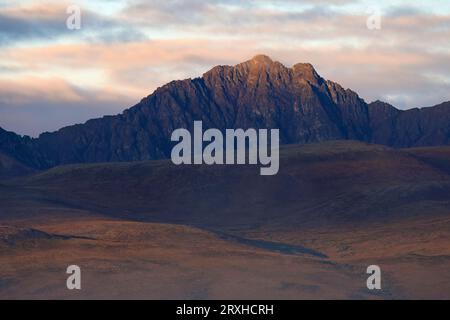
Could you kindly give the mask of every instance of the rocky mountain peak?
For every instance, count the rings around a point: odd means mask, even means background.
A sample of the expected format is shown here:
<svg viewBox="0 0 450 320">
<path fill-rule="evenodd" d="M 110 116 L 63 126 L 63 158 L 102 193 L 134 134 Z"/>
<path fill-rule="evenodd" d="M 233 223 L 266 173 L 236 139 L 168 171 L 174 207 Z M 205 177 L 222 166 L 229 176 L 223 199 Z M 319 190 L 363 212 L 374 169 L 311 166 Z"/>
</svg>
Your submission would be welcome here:
<svg viewBox="0 0 450 320">
<path fill-rule="evenodd" d="M 257 55 L 256 55 L 250 60 L 253 64 L 257 64 L 270 65 L 274 63 L 274 62 L 269 56 L 261 54 Z"/>
<path fill-rule="evenodd" d="M 295 75 L 311 82 L 316 82 L 321 78 L 313 66 L 309 63 L 296 63 L 292 68 L 293 71 Z"/>
<path fill-rule="evenodd" d="M 235 66 L 235 68 L 242 69 L 248 71 L 254 71 L 252 72 L 259 71 L 257 72 L 265 71 L 271 73 L 278 72 L 281 70 L 288 69 L 284 65 L 277 61 L 272 60 L 269 56 L 260 54 L 255 56 L 251 59 L 239 64 Z"/>
</svg>

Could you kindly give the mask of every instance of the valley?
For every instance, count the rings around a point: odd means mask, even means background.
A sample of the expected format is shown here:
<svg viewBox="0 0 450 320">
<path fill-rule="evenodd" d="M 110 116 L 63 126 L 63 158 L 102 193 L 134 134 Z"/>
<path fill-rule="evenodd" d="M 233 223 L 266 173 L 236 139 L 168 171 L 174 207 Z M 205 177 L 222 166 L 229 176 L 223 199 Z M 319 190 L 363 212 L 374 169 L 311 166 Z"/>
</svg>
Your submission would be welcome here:
<svg viewBox="0 0 450 320">
<path fill-rule="evenodd" d="M 208 166 L 175 166 L 168 160 L 141 162 L 70 165 L 16 178 L 4 179 L 0 182 L 0 297 L 7 299 L 29 298 L 38 299 L 56 298 L 67 299 L 89 298 L 102 299 L 308 299 L 448 299 L 450 291 L 450 147 L 399 149 L 350 141 L 332 141 L 318 144 L 283 146 L 280 151 L 280 173 L 275 176 L 260 176 L 257 168 L 250 166 L 228 166 L 212 169 Z M 78 264 L 82 271 L 82 290 L 68 291 L 65 286 L 67 265 Z M 366 289 L 366 267 L 374 263 L 382 269 L 382 291 Z"/>
</svg>

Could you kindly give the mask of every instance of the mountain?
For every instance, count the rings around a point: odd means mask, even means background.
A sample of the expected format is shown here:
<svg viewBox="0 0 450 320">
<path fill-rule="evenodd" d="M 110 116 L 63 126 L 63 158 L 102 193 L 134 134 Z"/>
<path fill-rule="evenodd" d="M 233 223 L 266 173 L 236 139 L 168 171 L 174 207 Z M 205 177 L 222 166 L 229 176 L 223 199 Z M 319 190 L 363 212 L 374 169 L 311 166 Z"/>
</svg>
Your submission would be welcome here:
<svg viewBox="0 0 450 320">
<path fill-rule="evenodd" d="M 380 101 L 368 104 L 354 92 L 319 76 L 311 64 L 300 63 L 288 68 L 264 55 L 259 55 L 235 66 L 216 66 L 199 78 L 170 82 L 119 115 L 90 120 L 85 123 L 64 128 L 56 132 L 41 134 L 38 139 L 23 138 L 3 130 L 0 131 L 0 151 L 32 168 L 45 169 L 62 164 L 160 159 L 169 157 L 171 148 L 170 136 L 173 130 L 179 128 L 192 129 L 194 120 L 202 120 L 205 128 L 279 128 L 281 143 L 285 144 L 318 142 L 327 140 L 350 139 L 396 147 L 450 145 L 450 101 L 435 107 L 402 111 Z"/>
</svg>

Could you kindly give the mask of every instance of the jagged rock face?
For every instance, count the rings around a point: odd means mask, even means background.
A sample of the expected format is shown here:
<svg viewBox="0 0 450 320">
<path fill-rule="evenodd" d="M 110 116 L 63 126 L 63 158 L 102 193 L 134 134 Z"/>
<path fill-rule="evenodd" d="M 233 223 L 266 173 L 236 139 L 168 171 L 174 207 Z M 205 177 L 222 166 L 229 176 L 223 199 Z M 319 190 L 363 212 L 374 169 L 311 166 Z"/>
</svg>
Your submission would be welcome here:
<svg viewBox="0 0 450 320">
<path fill-rule="evenodd" d="M 36 141 L 28 137 L 22 137 L 12 132 L 5 131 L 0 127 L 0 157 L 2 167 L 7 162 L 11 162 L 11 159 L 5 160 L 10 157 L 19 162 L 28 166 L 36 168 L 40 168 L 45 161 L 42 158 L 42 154 L 40 150 L 36 147 Z"/>
<path fill-rule="evenodd" d="M 450 102 L 446 102 L 433 107 L 418 109 L 417 108 L 404 111 L 401 111 L 386 103 L 377 101 L 369 104 L 369 112 L 373 134 L 370 141 L 374 143 L 383 144 L 395 147 L 429 146 L 438 145 L 450 145 Z"/>
<path fill-rule="evenodd" d="M 59 164 L 93 162 L 126 161 L 169 158 L 171 149 L 170 136 L 173 130 L 179 128 L 192 128 L 194 120 L 202 120 L 205 128 L 212 127 L 221 129 L 232 128 L 279 128 L 281 143 L 307 143 L 337 139 L 351 139 L 377 143 L 398 147 L 449 144 L 449 104 L 421 110 L 400 111 L 391 106 L 378 102 L 368 105 L 353 91 L 344 89 L 338 84 L 321 78 L 310 64 L 300 63 L 288 68 L 266 56 L 261 55 L 235 66 L 218 66 L 205 73 L 201 78 L 170 82 L 120 115 L 91 120 L 84 124 L 64 128 L 56 132 L 43 134 L 37 139 L 21 139 L 17 136 L 3 144 L 0 131 L 0 150 L 36 168 L 48 168 Z"/>
</svg>

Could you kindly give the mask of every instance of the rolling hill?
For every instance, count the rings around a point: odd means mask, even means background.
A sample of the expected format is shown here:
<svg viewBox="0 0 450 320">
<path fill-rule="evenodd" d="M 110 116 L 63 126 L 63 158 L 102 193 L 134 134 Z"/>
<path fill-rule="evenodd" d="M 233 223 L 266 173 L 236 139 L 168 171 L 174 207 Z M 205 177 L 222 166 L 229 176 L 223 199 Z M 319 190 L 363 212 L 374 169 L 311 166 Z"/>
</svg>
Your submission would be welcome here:
<svg viewBox="0 0 450 320">
<path fill-rule="evenodd" d="M 337 298 L 354 299 L 449 298 L 450 286 L 450 147 L 399 149 L 353 141 L 331 141 L 315 144 L 284 146 L 281 150 L 280 173 L 275 176 L 260 176 L 255 166 L 176 166 L 167 160 L 67 165 L 2 182 L 0 187 L 0 297 L 41 298 L 198 298 L 237 299 L 262 298 L 266 299 Z M 85 289 L 78 293 L 65 290 L 65 269 L 68 264 L 80 264 L 85 272 Z M 365 268 L 372 264 L 380 265 L 383 271 L 383 291 L 369 292 L 365 286 Z"/>
<path fill-rule="evenodd" d="M 280 153 L 280 172 L 272 177 L 259 176 L 257 167 L 249 166 L 175 166 L 168 160 L 144 162 L 90 164 L 62 166 L 22 179 L 16 187 L 41 191 L 51 200 L 99 212 L 105 212 L 127 218 L 127 214 L 136 219 L 188 224 L 200 226 L 230 226 L 283 223 L 303 227 L 314 225 L 367 222 L 371 220 L 392 219 L 423 214 L 427 206 L 431 204 L 436 212 L 447 213 L 450 203 L 449 169 L 450 147 L 397 150 L 382 146 L 350 141 L 336 141 L 300 146 L 285 146 Z"/>
</svg>

